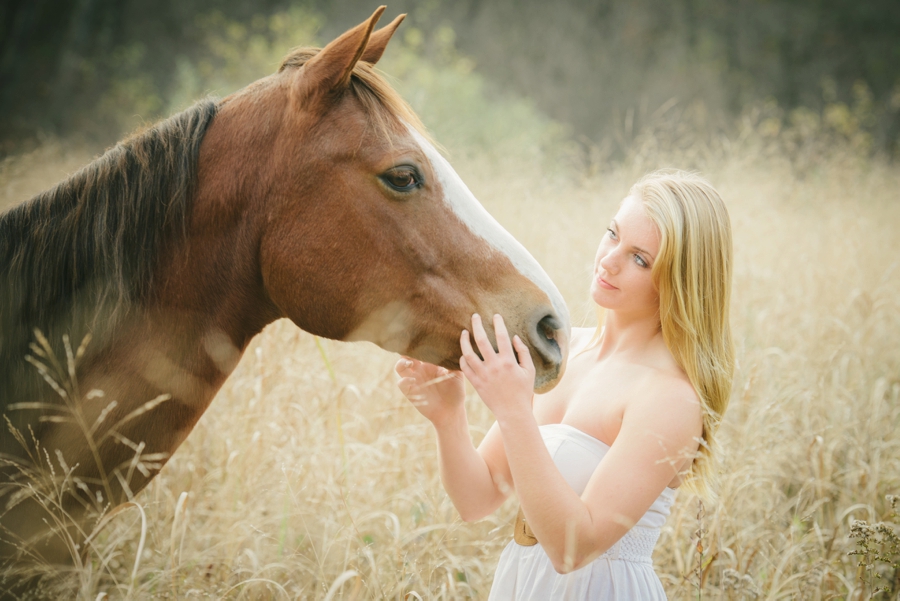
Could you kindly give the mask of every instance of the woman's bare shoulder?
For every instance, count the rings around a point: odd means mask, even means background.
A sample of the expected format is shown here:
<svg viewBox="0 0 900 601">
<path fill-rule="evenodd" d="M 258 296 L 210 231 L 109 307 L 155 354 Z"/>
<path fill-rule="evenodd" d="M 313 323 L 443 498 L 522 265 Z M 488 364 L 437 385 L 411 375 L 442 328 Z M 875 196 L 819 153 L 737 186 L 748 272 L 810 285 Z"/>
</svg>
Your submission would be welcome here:
<svg viewBox="0 0 900 601">
<path fill-rule="evenodd" d="M 642 377 L 637 377 L 633 379 L 643 398 L 657 398 L 664 401 L 678 399 L 695 403 L 699 401 L 699 397 L 687 373 L 683 370 L 669 350 L 664 345 L 658 344 L 635 362 L 643 372 Z"/>
<path fill-rule="evenodd" d="M 654 377 L 647 379 L 646 384 L 655 394 L 650 395 L 669 400 L 679 400 L 695 403 L 699 401 L 699 397 L 695 389 L 687 375 L 680 371 L 668 370 L 655 370 Z"/>
<path fill-rule="evenodd" d="M 685 425 L 695 423 L 699 426 L 702 419 L 702 409 L 698 394 L 685 373 L 679 370 L 659 369 L 650 368 L 648 377 L 642 378 L 638 386 L 640 390 L 636 391 L 632 398 L 634 403 L 644 411 L 651 412 L 663 420 L 675 419 L 679 421 L 685 420 Z"/>
</svg>

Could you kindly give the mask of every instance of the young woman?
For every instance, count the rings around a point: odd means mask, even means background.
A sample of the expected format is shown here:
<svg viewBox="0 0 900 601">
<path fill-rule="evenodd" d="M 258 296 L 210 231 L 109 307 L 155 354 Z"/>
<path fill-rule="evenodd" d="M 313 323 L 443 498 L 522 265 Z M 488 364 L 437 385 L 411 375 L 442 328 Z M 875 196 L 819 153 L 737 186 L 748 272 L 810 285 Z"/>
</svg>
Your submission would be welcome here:
<svg viewBox="0 0 900 601">
<path fill-rule="evenodd" d="M 491 316 L 497 344 L 495 352 L 479 315 L 473 316 L 471 336 L 483 359 L 474 351 L 468 330 L 461 333 L 461 372 L 452 372 L 403 357 L 397 364 L 400 389 L 436 428 L 442 483 L 465 521 L 477 520 L 493 512 L 514 489 L 521 505 L 514 538 L 501 555 L 489 599 L 601 599 L 642 600 L 665 599 L 663 588 L 652 567 L 651 554 L 679 486 L 708 497 L 710 493 L 715 432 L 729 399 L 734 364 L 728 314 L 731 272 L 731 234 L 727 210 L 715 189 L 697 174 L 663 170 L 644 177 L 630 190 L 601 240 L 594 264 L 590 293 L 601 315 L 599 328 L 573 330 L 568 368 L 557 387 L 545 395 L 532 394 L 534 372 L 528 349 L 517 336 L 510 340 L 500 316 Z M 471 442 L 465 409 L 464 374 L 497 419 L 476 450 Z"/>
</svg>

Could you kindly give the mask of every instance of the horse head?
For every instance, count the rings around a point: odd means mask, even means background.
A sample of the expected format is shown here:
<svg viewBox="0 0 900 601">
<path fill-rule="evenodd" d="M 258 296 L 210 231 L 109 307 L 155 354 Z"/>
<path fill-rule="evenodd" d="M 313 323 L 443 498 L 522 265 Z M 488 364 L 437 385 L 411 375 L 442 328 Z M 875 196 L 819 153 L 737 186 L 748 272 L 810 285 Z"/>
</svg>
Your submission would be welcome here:
<svg viewBox="0 0 900 601">
<path fill-rule="evenodd" d="M 460 331 L 470 328 L 472 314 L 503 315 L 511 334 L 518 334 L 529 346 L 537 370 L 536 390 L 550 389 L 563 373 L 570 322 L 563 298 L 536 260 L 489 215 L 429 139 L 416 115 L 373 68 L 404 16 L 375 32 L 382 6 L 367 20 L 320 49 L 296 49 L 284 61 L 279 72 L 224 100 L 204 144 L 199 177 L 231 182 L 227 188 L 248 190 L 261 217 L 258 246 L 260 275 L 267 297 L 278 316 L 287 316 L 307 332 L 337 340 L 368 340 L 386 349 L 450 368 L 458 368 Z M 250 176 L 237 163 L 252 155 L 256 167 Z"/>
</svg>

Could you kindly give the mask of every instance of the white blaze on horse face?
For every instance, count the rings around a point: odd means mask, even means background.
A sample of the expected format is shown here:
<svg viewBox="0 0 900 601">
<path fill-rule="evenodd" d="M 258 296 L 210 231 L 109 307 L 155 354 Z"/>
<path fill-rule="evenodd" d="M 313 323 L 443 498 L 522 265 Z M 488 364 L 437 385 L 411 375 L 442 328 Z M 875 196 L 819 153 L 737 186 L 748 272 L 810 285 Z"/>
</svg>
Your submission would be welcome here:
<svg viewBox="0 0 900 601">
<path fill-rule="evenodd" d="M 407 125 L 409 131 L 429 160 L 444 192 L 444 200 L 475 235 L 479 236 L 500 252 L 507 256 L 518 271 L 530 280 L 547 295 L 561 324 L 568 337 L 570 327 L 568 310 L 562 297 L 555 285 L 540 265 L 523 246 L 496 221 L 480 203 L 448 162 L 427 139 L 412 127 Z"/>
</svg>

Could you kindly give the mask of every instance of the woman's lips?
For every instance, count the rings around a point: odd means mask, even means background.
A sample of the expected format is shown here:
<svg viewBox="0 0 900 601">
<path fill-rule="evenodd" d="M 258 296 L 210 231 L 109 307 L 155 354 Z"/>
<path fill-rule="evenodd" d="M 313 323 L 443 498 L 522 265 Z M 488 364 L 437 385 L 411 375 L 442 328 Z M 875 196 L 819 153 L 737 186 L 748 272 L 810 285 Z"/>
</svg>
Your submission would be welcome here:
<svg viewBox="0 0 900 601">
<path fill-rule="evenodd" d="M 599 285 L 604 288 L 610 290 L 617 290 L 618 288 L 610 284 L 605 280 L 601 277 L 598 276 L 597 280 Z"/>
</svg>

